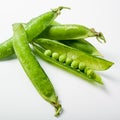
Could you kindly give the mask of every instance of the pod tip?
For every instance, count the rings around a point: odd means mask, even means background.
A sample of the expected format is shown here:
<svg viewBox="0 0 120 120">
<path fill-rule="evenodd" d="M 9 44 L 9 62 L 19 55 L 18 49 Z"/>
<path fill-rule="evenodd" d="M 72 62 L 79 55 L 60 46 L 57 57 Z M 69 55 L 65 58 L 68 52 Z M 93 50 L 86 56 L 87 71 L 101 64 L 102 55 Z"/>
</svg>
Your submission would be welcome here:
<svg viewBox="0 0 120 120">
<path fill-rule="evenodd" d="M 105 44 L 106 42 L 105 38 L 102 32 L 98 32 L 100 33 L 97 33 L 96 37 L 98 41 L 102 43 L 101 41 L 102 39 Z"/>
<path fill-rule="evenodd" d="M 63 110 L 61 104 L 57 104 L 55 107 L 56 111 L 55 116 L 57 117 L 61 114 Z"/>
<path fill-rule="evenodd" d="M 59 15 L 61 10 L 64 9 L 71 9 L 69 7 L 61 6 L 57 7 L 59 8 L 51 9 L 52 11 L 57 13 Z"/>
<path fill-rule="evenodd" d="M 102 42 L 106 43 L 106 41 L 104 36 L 102 32 L 98 32 L 93 28 L 89 29 L 93 32 L 96 37 L 96 38 L 101 44 Z M 101 40 L 102 40 L 102 41 L 101 42 Z"/>
</svg>

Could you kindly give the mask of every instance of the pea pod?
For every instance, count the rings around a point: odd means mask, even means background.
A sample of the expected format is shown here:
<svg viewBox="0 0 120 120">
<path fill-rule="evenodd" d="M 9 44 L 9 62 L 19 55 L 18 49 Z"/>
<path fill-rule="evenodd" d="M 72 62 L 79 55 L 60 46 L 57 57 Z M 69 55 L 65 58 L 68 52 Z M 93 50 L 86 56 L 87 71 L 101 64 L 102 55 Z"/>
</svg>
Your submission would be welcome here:
<svg viewBox="0 0 120 120">
<path fill-rule="evenodd" d="M 77 49 L 82 51 L 91 55 L 98 56 L 102 56 L 102 54 L 89 42 L 84 39 L 80 39 L 78 40 L 60 40 L 59 42 L 63 43 L 64 44 Z"/>
<path fill-rule="evenodd" d="M 35 43 L 39 44 L 41 46 L 45 49 L 48 49 L 52 51 L 53 52 L 57 52 L 59 55 L 66 54 L 67 57 L 72 59 L 80 63 L 85 63 L 85 65 L 94 70 L 105 70 L 112 66 L 113 64 L 113 63 L 104 59 L 93 56 L 90 55 L 84 52 L 71 47 L 53 40 L 45 39 L 41 38 L 36 40 L 35 39 Z"/>
<path fill-rule="evenodd" d="M 25 26 L 25 30 L 27 34 L 28 38 L 29 43 L 33 38 L 37 37 L 40 33 L 48 27 L 60 13 L 60 11 L 64 8 L 68 8 L 66 7 L 61 7 L 61 6 L 57 8 L 43 14 L 35 18 L 34 18 L 28 22 Z M 10 56 L 15 53 L 14 52 L 14 51 L 12 43 L 13 38 L 11 36 L 11 38 L 4 42 L 0 44 L 0 59 L 2 59 Z"/>
<path fill-rule="evenodd" d="M 97 32 L 93 29 L 94 28 L 90 29 L 82 25 L 72 24 L 67 24 L 63 25 L 64 24 L 60 25 L 52 25 L 50 26 L 46 29 L 45 29 L 44 33 L 43 31 L 41 35 L 40 33 L 40 37 L 47 38 L 55 40 L 67 40 L 80 39 L 84 39 L 90 37 L 96 37 L 97 39 L 97 40 L 101 41 L 101 40 L 105 42 L 106 42 L 104 37 L 102 33 L 101 32 Z"/>
<path fill-rule="evenodd" d="M 31 51 L 31 47 L 30 49 L 29 44 L 27 39 L 27 35 L 25 31 L 25 30 L 21 24 L 14 24 L 13 27 L 14 32 L 13 41 L 13 47 L 15 51 L 15 53 L 27 75 L 30 79 L 32 83 L 37 90 L 40 95 L 47 101 L 54 106 L 56 110 L 56 114 L 54 115 L 58 116 L 61 110 L 61 106 L 58 101 L 58 97 L 57 97 L 54 89 L 53 86 L 45 72 L 44 72 L 42 68 L 35 57 Z"/>
<path fill-rule="evenodd" d="M 83 70 L 83 66 L 81 63 L 78 68 L 77 66 L 78 64 L 77 62 L 72 60 L 72 59 L 68 57 L 67 59 L 65 54 L 60 55 L 60 57 L 56 59 L 56 57 L 54 57 L 51 55 L 55 53 L 56 52 L 51 53 L 53 52 L 50 50 L 48 50 L 42 47 L 35 43 L 33 43 L 34 49 L 34 50 L 40 57 L 41 58 L 42 58 L 47 61 L 66 70 L 72 73 L 81 77 L 82 78 L 91 82 L 94 82 L 95 81 L 100 84 L 103 84 L 101 77 L 97 74 L 91 69 L 89 70 L 93 71 L 92 75 L 88 70 L 84 70 L 88 67 L 84 67 L 84 68 Z"/>
</svg>

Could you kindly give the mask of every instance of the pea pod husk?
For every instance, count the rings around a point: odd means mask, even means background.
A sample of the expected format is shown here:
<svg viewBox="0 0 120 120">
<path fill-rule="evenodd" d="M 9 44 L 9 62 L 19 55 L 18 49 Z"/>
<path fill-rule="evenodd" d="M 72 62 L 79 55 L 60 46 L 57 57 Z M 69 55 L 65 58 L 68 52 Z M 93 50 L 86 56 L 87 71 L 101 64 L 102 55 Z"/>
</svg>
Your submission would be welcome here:
<svg viewBox="0 0 120 120">
<path fill-rule="evenodd" d="M 93 83 L 95 81 L 98 83 L 103 85 L 103 83 L 101 78 L 97 73 L 94 78 L 90 78 L 85 74 L 79 70 L 77 69 L 75 69 L 66 64 L 63 63 L 56 60 L 55 59 L 45 55 L 45 53 L 44 55 L 45 49 L 38 45 L 39 44 L 33 43 L 33 45 L 35 53 L 37 53 L 38 56 L 46 61 L 59 67 L 65 69 L 65 70 L 70 72 L 76 75 L 81 77 L 82 78 L 86 80 L 88 80 L 88 81 Z"/>
<path fill-rule="evenodd" d="M 113 62 L 100 58 L 93 56 L 82 51 L 78 50 L 66 45 L 53 40 L 46 39 L 42 38 L 40 38 L 34 41 L 34 42 L 38 44 L 44 48 L 45 49 L 49 49 L 53 52 L 56 52 L 60 54 L 66 54 L 68 58 L 69 57 L 73 59 L 74 60 L 75 60 L 80 63 L 80 62 L 83 63 L 90 68 L 94 70 L 98 70 L 100 71 L 105 70 L 109 68 L 113 65 Z"/>
<path fill-rule="evenodd" d="M 60 104 L 59 104 L 57 95 L 56 94 L 53 86 L 47 75 L 44 71 L 31 51 L 31 49 L 27 40 L 27 35 L 24 28 L 23 28 L 22 24 L 13 24 L 13 29 L 14 33 L 13 40 L 13 47 L 15 51 L 15 53 L 22 66 L 24 70 L 27 75 L 38 92 L 44 99 L 54 106 L 56 110 L 56 114 L 54 115 L 58 116 L 61 110 L 62 109 Z"/>
</svg>

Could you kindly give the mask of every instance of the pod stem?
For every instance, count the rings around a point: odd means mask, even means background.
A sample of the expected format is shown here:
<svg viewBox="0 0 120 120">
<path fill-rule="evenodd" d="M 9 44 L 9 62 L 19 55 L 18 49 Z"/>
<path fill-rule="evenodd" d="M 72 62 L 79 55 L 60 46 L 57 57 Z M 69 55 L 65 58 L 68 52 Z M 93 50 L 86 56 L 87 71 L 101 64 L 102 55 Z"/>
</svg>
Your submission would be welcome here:
<svg viewBox="0 0 120 120">
<path fill-rule="evenodd" d="M 58 117 L 61 113 L 63 111 L 62 106 L 58 101 L 58 96 L 57 98 L 57 102 L 52 102 L 52 104 L 55 108 L 55 116 Z"/>
<path fill-rule="evenodd" d="M 106 42 L 105 38 L 103 34 L 103 33 L 100 32 L 96 34 L 97 36 L 96 37 L 98 41 L 102 43 L 101 41 L 102 39 L 105 44 Z"/>
<path fill-rule="evenodd" d="M 59 6 L 58 8 L 52 9 L 51 8 L 52 11 L 57 13 L 59 15 L 61 10 L 64 9 L 71 9 L 69 7 Z"/>
<path fill-rule="evenodd" d="M 56 111 L 55 115 L 56 117 L 59 116 L 62 111 L 62 107 L 61 104 L 57 103 L 55 106 L 54 104 Z"/>
<path fill-rule="evenodd" d="M 106 43 L 106 41 L 105 38 L 102 32 L 96 32 L 94 28 L 91 28 L 91 31 L 94 32 L 95 35 L 97 40 L 98 40 L 100 43 L 102 43 L 102 41 L 103 41 L 104 43 Z M 101 40 L 103 40 L 101 41 Z"/>
</svg>

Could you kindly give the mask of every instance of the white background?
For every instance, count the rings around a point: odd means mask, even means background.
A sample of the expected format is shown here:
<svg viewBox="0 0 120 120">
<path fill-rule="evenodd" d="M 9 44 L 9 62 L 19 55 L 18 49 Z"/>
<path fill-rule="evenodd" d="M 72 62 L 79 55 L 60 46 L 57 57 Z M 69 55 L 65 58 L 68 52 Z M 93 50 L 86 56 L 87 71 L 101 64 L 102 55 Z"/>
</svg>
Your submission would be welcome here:
<svg viewBox="0 0 120 120">
<path fill-rule="evenodd" d="M 22 68 L 17 59 L 10 60 L 6 61 L 0 61 L 0 120 L 120 120 L 120 59 L 119 46 L 120 36 L 119 38 L 120 30 L 120 0 L 4 0 L 0 2 L 0 43 L 12 36 L 12 29 L 11 25 L 16 22 L 26 22 L 30 20 L 30 19 L 50 10 L 51 8 L 55 8 L 59 6 L 66 6 L 71 7 L 71 10 L 63 10 L 61 15 L 56 20 L 62 23 L 72 23 L 81 24 L 86 26 L 90 28 L 93 27 L 98 31 L 102 31 L 106 37 L 107 43 L 105 44 L 101 44 L 96 41 L 95 38 L 89 39 L 98 49 L 103 54 L 105 58 L 114 62 L 115 63 L 108 71 L 99 72 L 104 82 L 104 86 L 97 85 L 93 85 L 84 80 L 65 71 L 40 60 L 41 64 L 46 72 L 50 78 L 55 88 L 60 100 L 64 110 L 60 117 L 56 118 L 54 116 L 54 108 L 48 103 L 41 98 L 37 92 L 24 72 Z"/>
</svg>

